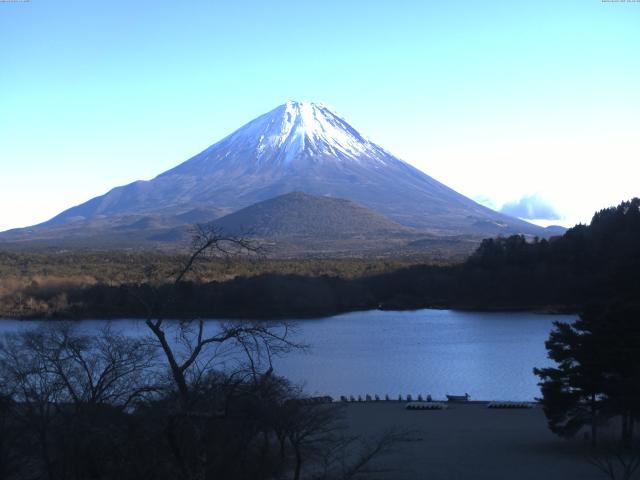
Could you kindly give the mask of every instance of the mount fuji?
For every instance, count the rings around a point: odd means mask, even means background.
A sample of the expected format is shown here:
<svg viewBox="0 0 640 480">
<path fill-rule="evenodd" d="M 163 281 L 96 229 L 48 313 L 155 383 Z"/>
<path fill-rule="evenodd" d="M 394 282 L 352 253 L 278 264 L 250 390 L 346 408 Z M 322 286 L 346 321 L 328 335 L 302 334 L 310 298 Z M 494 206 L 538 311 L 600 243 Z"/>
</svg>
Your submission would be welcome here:
<svg viewBox="0 0 640 480">
<path fill-rule="evenodd" d="M 148 181 L 139 181 L 115 188 L 103 195 L 67 210 L 38 226 L 11 232 L 14 239 L 40 237 L 47 231 L 59 237 L 67 232 L 80 239 L 85 231 L 114 228 L 150 229 L 175 228 L 179 225 L 212 220 L 262 201 L 293 192 L 348 200 L 372 210 L 403 226 L 432 235 L 458 235 L 485 236 L 517 233 L 546 236 L 545 229 L 491 210 L 460 194 L 398 158 L 362 135 L 344 119 L 322 104 L 290 101 L 257 118 L 188 160 Z"/>
</svg>

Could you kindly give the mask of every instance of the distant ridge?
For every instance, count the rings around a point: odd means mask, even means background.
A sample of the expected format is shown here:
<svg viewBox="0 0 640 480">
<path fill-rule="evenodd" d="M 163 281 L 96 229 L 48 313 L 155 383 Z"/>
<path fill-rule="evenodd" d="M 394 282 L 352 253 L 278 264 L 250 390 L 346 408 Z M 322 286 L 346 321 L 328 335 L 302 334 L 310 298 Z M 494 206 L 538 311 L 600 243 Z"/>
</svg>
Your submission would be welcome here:
<svg viewBox="0 0 640 480">
<path fill-rule="evenodd" d="M 547 231 L 548 236 L 560 236 L 564 234 L 568 229 L 565 227 L 557 225 L 550 225 L 546 227 L 545 228 L 546 233 Z"/>
</svg>

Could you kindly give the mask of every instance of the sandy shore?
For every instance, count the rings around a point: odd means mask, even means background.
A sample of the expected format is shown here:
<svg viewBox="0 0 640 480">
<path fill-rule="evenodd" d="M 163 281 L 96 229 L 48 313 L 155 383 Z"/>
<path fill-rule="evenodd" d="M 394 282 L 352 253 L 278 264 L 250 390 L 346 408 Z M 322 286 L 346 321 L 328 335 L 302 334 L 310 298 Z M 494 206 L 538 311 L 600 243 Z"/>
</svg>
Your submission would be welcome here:
<svg viewBox="0 0 640 480">
<path fill-rule="evenodd" d="M 540 480 L 603 479 L 602 475 L 587 462 L 588 443 L 582 439 L 569 441 L 558 438 L 548 430 L 544 413 L 540 407 L 529 409 L 488 409 L 485 404 L 453 404 L 447 410 L 435 411 L 406 411 L 404 402 L 372 402 L 345 405 L 344 413 L 351 432 L 368 438 L 381 434 L 390 428 L 410 430 L 414 432 L 412 441 L 402 442 L 395 451 L 378 460 L 374 466 L 392 470 L 372 478 L 405 479 L 453 480 L 461 479 L 486 480 L 514 479 L 521 480 Z"/>
</svg>

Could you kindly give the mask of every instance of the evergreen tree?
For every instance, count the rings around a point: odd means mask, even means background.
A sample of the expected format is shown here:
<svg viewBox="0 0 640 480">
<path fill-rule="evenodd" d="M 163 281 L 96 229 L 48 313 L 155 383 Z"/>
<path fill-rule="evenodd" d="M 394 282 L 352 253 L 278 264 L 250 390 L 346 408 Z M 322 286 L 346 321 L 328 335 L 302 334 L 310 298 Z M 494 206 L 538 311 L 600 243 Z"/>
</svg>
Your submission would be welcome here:
<svg viewBox="0 0 640 480">
<path fill-rule="evenodd" d="M 569 437 L 573 436 L 586 425 L 590 425 L 592 442 L 595 443 L 597 438 L 597 425 L 603 414 L 602 407 L 604 396 L 604 379 L 601 374 L 602 370 L 597 352 L 597 345 L 590 333 L 584 330 L 580 320 L 572 324 L 557 322 L 546 344 L 548 356 L 559 365 L 554 368 L 534 369 L 534 373 L 541 378 L 540 388 L 543 396 L 541 400 L 550 429 L 556 434 Z"/>
<path fill-rule="evenodd" d="M 586 425 L 591 426 L 592 442 L 597 442 L 597 424 L 613 417 L 621 417 L 621 440 L 624 445 L 631 445 L 634 424 L 640 417 L 640 313 L 637 307 L 631 305 L 590 308 L 573 324 L 557 322 L 546 344 L 549 357 L 557 363 L 557 367 L 534 369 L 534 373 L 541 378 L 540 386 L 543 396 L 541 400 L 551 430 L 562 436 L 573 436 Z"/>
</svg>

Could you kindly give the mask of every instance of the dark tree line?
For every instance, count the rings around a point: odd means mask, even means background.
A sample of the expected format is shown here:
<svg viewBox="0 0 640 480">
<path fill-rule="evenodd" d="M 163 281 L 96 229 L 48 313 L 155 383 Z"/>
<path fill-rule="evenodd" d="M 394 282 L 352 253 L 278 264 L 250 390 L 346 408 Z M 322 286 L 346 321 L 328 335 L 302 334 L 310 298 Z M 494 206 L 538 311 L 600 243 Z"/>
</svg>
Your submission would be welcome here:
<svg viewBox="0 0 640 480">
<path fill-rule="evenodd" d="M 414 266 L 387 273 L 350 279 L 326 275 L 315 277 L 300 275 L 264 274 L 221 282 L 200 283 L 186 278 L 177 286 L 170 283 L 155 286 L 150 283 L 140 282 L 114 286 L 100 284 L 83 288 L 77 287 L 64 290 L 66 305 L 58 314 L 68 317 L 88 318 L 147 317 L 148 309 L 136 299 L 155 292 L 161 296 L 171 295 L 173 301 L 165 305 L 166 315 L 175 318 L 210 317 L 229 318 L 273 318 L 327 315 L 354 310 L 375 308 L 402 309 L 437 307 L 480 309 L 547 309 L 569 311 L 579 311 L 593 303 L 640 297 L 640 198 L 595 213 L 590 225 L 579 225 L 569 230 L 562 236 L 549 239 L 530 239 L 520 236 L 484 240 L 475 253 L 464 263 L 452 266 Z M 28 292 L 33 298 L 51 302 L 61 291 Z M 251 292 L 251 301 L 247 302 L 247 292 Z"/>
<path fill-rule="evenodd" d="M 555 367 L 534 369 L 534 373 L 539 376 L 542 395 L 541 401 L 551 430 L 560 436 L 571 437 L 587 430 L 594 449 L 589 461 L 611 479 L 631 479 L 640 466 L 640 440 L 637 430 L 640 412 L 640 200 L 634 199 L 617 207 L 598 212 L 589 227 L 579 227 L 568 232 L 558 244 L 557 251 L 564 253 L 565 263 L 572 265 L 572 270 L 589 280 L 585 292 L 589 294 L 578 320 L 571 324 L 557 322 L 546 344 L 549 356 L 555 363 Z M 609 437 L 613 425 L 617 425 L 617 441 Z"/>
</svg>

